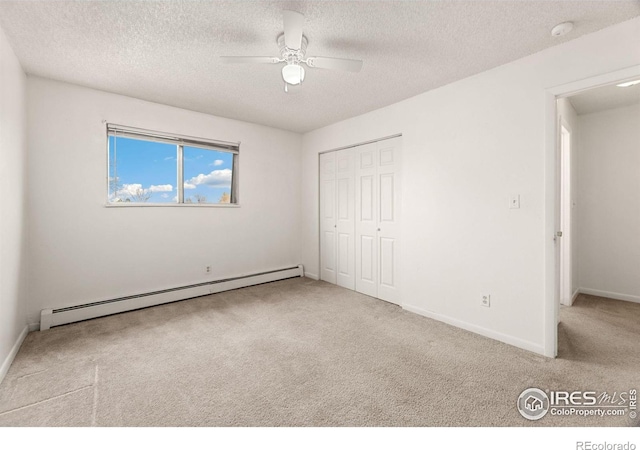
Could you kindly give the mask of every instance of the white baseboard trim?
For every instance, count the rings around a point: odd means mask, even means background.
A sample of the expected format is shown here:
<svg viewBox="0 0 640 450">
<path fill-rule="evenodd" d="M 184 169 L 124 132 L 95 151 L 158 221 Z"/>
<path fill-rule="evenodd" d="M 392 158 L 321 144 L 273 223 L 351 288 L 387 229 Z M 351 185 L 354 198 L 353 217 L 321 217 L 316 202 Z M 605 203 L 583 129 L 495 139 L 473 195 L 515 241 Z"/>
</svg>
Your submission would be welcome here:
<svg viewBox="0 0 640 450">
<path fill-rule="evenodd" d="M 619 300 L 627 301 L 636 303 L 640 303 L 640 296 L 631 295 L 612 292 L 597 290 L 596 289 L 584 288 L 579 288 L 579 293 L 596 296 L 609 298 Z"/>
<path fill-rule="evenodd" d="M 3 362 L 0 368 L 0 385 L 4 379 L 20 348 L 30 329 L 30 325 L 26 325 L 21 332 L 19 336 L 11 350 Z"/>
<path fill-rule="evenodd" d="M 572 296 L 570 300 L 570 305 L 574 305 L 573 304 L 580 293 L 580 288 L 576 289 Z"/>
<path fill-rule="evenodd" d="M 571 296 L 566 302 L 561 300 L 560 305 L 563 306 L 569 307 L 572 306 L 575 300 L 580 293 L 580 289 L 579 288 L 575 290 Z M 558 316 L 558 321 L 559 323 L 560 319 Z"/>
<path fill-rule="evenodd" d="M 46 309 L 41 311 L 41 318 L 39 326 L 40 331 L 47 330 L 51 327 L 114 314 L 207 295 L 240 288 L 296 277 L 302 277 L 304 273 L 303 266 L 294 267 L 215 281 L 132 296 L 116 299 L 112 299 L 80 305 L 76 305 L 54 309 Z"/>
<path fill-rule="evenodd" d="M 316 274 L 308 272 L 306 272 L 305 271 L 304 276 L 310 278 L 314 280 L 319 280 L 319 276 Z"/>
<path fill-rule="evenodd" d="M 513 346 L 539 354 L 544 356 L 544 347 L 535 343 L 518 338 L 463 321 L 444 315 L 425 310 L 421 308 L 409 305 L 403 305 L 403 309 L 459 328 L 508 344 Z"/>
</svg>

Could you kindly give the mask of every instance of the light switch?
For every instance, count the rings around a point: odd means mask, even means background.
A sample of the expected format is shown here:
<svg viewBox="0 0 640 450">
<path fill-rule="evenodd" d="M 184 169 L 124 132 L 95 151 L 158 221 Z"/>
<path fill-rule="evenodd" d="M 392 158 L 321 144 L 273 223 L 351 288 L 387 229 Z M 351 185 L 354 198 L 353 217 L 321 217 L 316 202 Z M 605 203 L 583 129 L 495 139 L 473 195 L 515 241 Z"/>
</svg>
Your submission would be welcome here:
<svg viewBox="0 0 640 450">
<path fill-rule="evenodd" d="M 514 195 L 510 197 L 509 202 L 509 208 L 512 209 L 519 209 L 520 207 L 520 196 L 518 195 Z"/>
</svg>

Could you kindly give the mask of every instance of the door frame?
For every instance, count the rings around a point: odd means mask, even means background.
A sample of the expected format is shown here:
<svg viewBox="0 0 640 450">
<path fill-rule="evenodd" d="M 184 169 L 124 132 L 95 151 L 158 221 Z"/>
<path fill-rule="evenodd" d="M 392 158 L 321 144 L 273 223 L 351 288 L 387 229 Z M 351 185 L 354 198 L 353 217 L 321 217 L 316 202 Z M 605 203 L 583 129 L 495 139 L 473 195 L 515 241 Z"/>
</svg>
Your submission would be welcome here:
<svg viewBox="0 0 640 450">
<path fill-rule="evenodd" d="M 571 306 L 573 295 L 572 287 L 573 283 L 572 270 L 573 263 L 572 258 L 573 243 L 572 224 L 572 199 L 575 195 L 572 191 L 572 179 L 575 175 L 572 171 L 572 165 L 574 141 L 574 132 L 563 116 L 559 114 L 558 121 L 558 155 L 559 165 L 558 180 L 559 184 L 558 189 L 559 197 L 558 225 L 557 230 L 562 231 L 562 237 L 555 243 L 559 243 L 559 290 L 559 305 Z M 569 137 L 568 148 L 565 148 L 563 141 L 565 129 Z"/>
<path fill-rule="evenodd" d="M 557 231 L 559 210 L 558 155 L 558 128 L 557 99 L 566 97 L 589 89 L 640 78 L 640 65 L 636 65 L 627 68 L 545 89 L 545 199 L 544 203 L 545 225 L 544 235 L 545 241 L 544 296 L 544 355 L 553 358 L 557 357 L 558 335 L 559 273 L 559 262 L 554 237 Z"/>
</svg>

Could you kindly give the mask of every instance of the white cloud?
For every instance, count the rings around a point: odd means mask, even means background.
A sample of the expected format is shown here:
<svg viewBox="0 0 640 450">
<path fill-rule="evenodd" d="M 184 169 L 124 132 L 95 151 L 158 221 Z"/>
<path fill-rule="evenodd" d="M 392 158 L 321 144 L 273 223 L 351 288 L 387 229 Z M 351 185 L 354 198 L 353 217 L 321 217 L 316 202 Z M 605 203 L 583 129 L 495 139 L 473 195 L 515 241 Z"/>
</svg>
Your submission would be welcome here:
<svg viewBox="0 0 640 450">
<path fill-rule="evenodd" d="M 153 193 L 158 192 L 172 192 L 174 187 L 170 184 L 166 184 L 164 185 L 151 185 L 148 190 L 148 191 Z"/>
<path fill-rule="evenodd" d="M 196 185 L 194 184 L 188 183 L 190 182 L 185 182 L 184 185 L 184 189 L 196 189 Z"/>
<path fill-rule="evenodd" d="M 123 184 L 121 188 L 114 194 L 110 194 L 110 198 L 117 201 L 123 201 L 131 197 L 135 197 L 137 196 L 151 194 L 159 192 L 173 192 L 173 186 L 169 184 L 165 185 L 152 185 L 147 189 L 143 188 L 141 183 L 133 183 L 131 184 Z M 163 198 L 168 198 L 168 195 L 163 193 Z"/>
<path fill-rule="evenodd" d="M 141 184 L 135 183 L 133 184 L 123 184 L 121 188 L 114 194 L 110 194 L 111 201 L 123 201 L 131 197 L 134 197 L 138 195 L 145 195 L 148 191 L 147 189 L 143 189 Z"/>
<path fill-rule="evenodd" d="M 162 196 L 161 197 L 165 199 L 169 198 L 170 197 L 169 194 L 164 193 L 160 195 Z"/>
<path fill-rule="evenodd" d="M 215 160 L 212 165 L 215 166 L 219 166 L 223 164 L 224 162 L 223 160 L 217 159 L 219 160 Z"/>
<path fill-rule="evenodd" d="M 228 187 L 231 182 L 232 173 L 231 169 L 222 169 L 220 170 L 215 170 L 207 174 L 200 174 L 190 179 L 184 184 L 199 185 L 206 185 L 212 187 Z"/>
<path fill-rule="evenodd" d="M 142 192 L 143 193 L 147 191 L 143 189 L 141 184 L 123 184 L 121 189 L 116 193 L 116 196 L 119 197 L 124 195 L 125 196 L 135 195 L 140 192 Z"/>
</svg>

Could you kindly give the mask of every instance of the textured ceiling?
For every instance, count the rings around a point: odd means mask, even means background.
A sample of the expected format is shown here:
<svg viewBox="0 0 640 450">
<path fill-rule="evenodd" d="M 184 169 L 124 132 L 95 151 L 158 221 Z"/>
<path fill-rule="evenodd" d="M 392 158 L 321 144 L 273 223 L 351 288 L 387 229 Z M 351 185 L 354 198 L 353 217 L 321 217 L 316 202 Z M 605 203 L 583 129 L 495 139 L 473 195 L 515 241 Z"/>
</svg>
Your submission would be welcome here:
<svg viewBox="0 0 640 450">
<path fill-rule="evenodd" d="M 639 15 L 640 2 L 635 1 L 518 1 L 303 1 L 0 1 L 0 23 L 27 73 L 202 112 L 304 132 L 390 104 Z M 304 84 L 285 95 L 278 65 L 222 65 L 219 55 L 277 56 L 276 38 L 282 30 L 282 9 L 292 9 L 305 14 L 304 32 L 309 40 L 307 55 L 364 59 L 363 71 L 355 74 L 309 69 Z M 565 20 L 575 21 L 575 31 L 561 38 L 551 38 L 550 28 Z"/>
<path fill-rule="evenodd" d="M 570 97 L 569 99 L 576 111 L 579 115 L 592 113 L 610 109 L 622 107 L 640 103 L 640 84 L 623 88 L 618 87 L 614 83 L 613 85 L 605 86 L 589 90 Z"/>
</svg>

